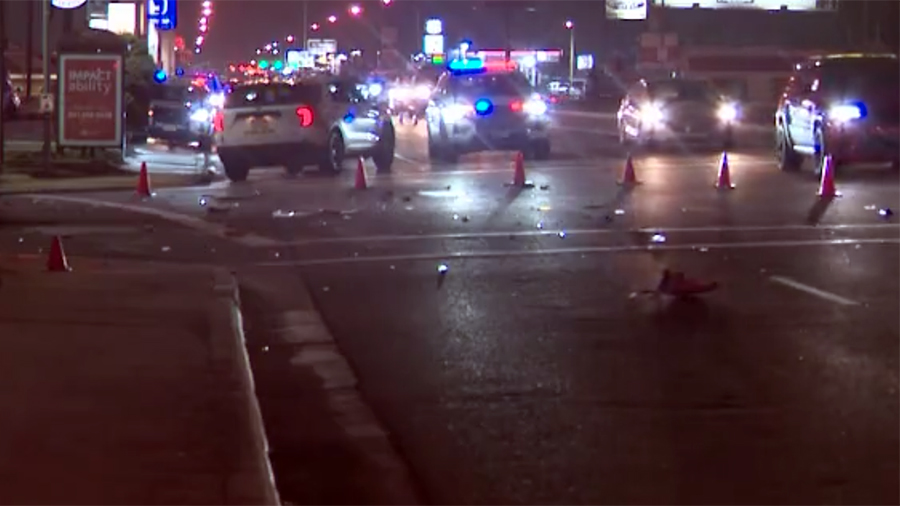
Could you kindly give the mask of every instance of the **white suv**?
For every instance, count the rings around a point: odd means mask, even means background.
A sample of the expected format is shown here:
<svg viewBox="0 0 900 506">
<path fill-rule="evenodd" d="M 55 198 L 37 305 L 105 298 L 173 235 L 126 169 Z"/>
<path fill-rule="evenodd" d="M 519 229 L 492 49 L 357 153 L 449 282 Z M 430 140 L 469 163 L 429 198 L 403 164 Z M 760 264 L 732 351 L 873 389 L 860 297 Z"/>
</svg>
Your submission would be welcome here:
<svg viewBox="0 0 900 506">
<path fill-rule="evenodd" d="M 323 172 L 336 173 L 340 171 L 344 160 L 349 157 L 371 157 L 379 171 L 389 171 L 394 160 L 395 132 L 389 115 L 363 97 L 357 82 L 329 76 L 295 84 L 273 83 L 238 85 L 226 96 L 223 108 L 217 113 L 214 123 L 217 151 L 229 180 L 242 181 L 246 179 L 250 168 L 260 166 L 283 166 L 291 174 L 298 174 L 307 165 L 317 165 Z"/>
</svg>

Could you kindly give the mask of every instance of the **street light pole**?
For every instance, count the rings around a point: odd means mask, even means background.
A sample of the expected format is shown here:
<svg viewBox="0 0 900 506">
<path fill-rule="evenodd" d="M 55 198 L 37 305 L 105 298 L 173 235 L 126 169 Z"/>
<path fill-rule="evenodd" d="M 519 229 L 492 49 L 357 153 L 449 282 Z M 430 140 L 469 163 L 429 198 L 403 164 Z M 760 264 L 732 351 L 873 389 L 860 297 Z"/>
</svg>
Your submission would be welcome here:
<svg viewBox="0 0 900 506">
<path fill-rule="evenodd" d="M 303 35 L 302 39 L 303 45 L 302 49 L 305 51 L 307 48 L 308 34 L 310 27 L 308 20 L 308 0 L 302 0 L 303 16 Z"/>
<path fill-rule="evenodd" d="M 569 30 L 570 35 L 569 48 L 569 90 L 571 91 L 574 84 L 575 56 L 575 34 L 573 21 L 566 21 L 565 27 Z"/>
<path fill-rule="evenodd" d="M 42 33 L 42 62 L 43 84 L 42 94 L 45 96 L 51 94 L 50 61 L 51 55 L 49 40 L 50 13 L 51 5 L 50 0 L 41 0 Z M 42 115 L 43 117 L 43 141 L 42 156 L 45 169 L 49 169 L 51 162 L 51 113 L 45 110 Z"/>
</svg>

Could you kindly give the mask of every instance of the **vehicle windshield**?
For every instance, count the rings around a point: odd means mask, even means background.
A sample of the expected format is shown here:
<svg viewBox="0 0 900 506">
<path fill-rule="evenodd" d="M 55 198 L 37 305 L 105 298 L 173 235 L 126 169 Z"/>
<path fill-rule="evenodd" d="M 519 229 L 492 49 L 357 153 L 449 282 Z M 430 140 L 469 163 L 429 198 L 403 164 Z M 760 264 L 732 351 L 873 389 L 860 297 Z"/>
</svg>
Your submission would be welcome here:
<svg viewBox="0 0 900 506">
<path fill-rule="evenodd" d="M 850 59 L 828 62 L 823 65 L 823 85 L 835 91 L 864 93 L 882 90 L 888 91 L 900 89 L 900 70 L 898 70 L 898 60 L 886 58 L 871 59 Z"/>
<path fill-rule="evenodd" d="M 666 102 L 671 101 L 709 101 L 718 99 L 718 95 L 714 88 L 708 83 L 703 81 L 681 80 L 671 80 L 669 81 L 662 81 L 649 84 L 649 90 L 651 95 L 657 100 Z"/>
<path fill-rule="evenodd" d="M 527 80 L 521 73 L 515 72 L 493 74 L 479 74 L 468 76 L 458 76 L 450 80 L 450 92 L 455 95 L 472 96 L 526 96 L 532 91 L 531 86 Z"/>
<path fill-rule="evenodd" d="M 313 105 L 318 102 L 321 95 L 321 85 L 317 83 L 300 83 L 296 84 L 278 83 L 261 83 L 234 87 L 225 99 L 225 108 L 255 106 L 278 105 L 301 103 Z"/>
</svg>

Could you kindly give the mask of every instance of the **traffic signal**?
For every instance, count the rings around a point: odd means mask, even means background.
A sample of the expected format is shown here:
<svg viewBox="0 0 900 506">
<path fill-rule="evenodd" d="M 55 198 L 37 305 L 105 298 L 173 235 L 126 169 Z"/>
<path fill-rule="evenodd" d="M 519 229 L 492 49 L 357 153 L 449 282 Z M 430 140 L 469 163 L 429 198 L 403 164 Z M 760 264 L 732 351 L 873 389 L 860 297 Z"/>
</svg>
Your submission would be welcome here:
<svg viewBox="0 0 900 506">
<path fill-rule="evenodd" d="M 269 61 L 267 60 L 260 60 L 258 64 L 259 69 L 264 70 L 268 69 L 269 67 Z"/>
<path fill-rule="evenodd" d="M 273 64 L 273 66 L 274 70 L 279 71 L 283 69 L 284 65 L 283 61 L 279 60 L 276 60 Z"/>
<path fill-rule="evenodd" d="M 154 81 L 158 83 L 162 83 L 166 81 L 167 77 L 166 71 L 162 69 L 158 69 L 154 74 Z"/>
</svg>

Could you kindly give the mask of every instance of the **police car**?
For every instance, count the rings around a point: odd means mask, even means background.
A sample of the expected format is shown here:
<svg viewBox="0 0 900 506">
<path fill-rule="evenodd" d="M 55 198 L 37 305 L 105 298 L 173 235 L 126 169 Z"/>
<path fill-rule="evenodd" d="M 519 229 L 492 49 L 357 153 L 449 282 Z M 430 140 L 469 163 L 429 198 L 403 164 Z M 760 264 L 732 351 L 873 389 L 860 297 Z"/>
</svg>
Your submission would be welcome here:
<svg viewBox="0 0 900 506">
<path fill-rule="evenodd" d="M 461 154 L 481 151 L 520 150 L 527 158 L 548 159 L 550 154 L 548 106 L 541 96 L 535 92 L 523 74 L 516 71 L 513 64 L 503 61 L 501 65 L 489 65 L 477 58 L 451 61 L 446 72 L 439 78 L 426 111 L 429 154 L 431 159 L 455 162 Z"/>
<path fill-rule="evenodd" d="M 235 86 L 225 98 L 223 107 L 214 118 L 215 140 L 219 157 L 230 181 L 244 181 L 252 167 L 267 166 L 282 166 L 291 174 L 298 174 L 305 166 L 316 165 L 322 172 L 337 173 L 342 169 L 343 161 L 349 157 L 371 157 L 379 171 L 390 171 L 394 157 L 395 135 L 391 118 L 362 93 L 363 86 L 352 80 L 326 76 L 294 84 L 271 82 Z"/>
</svg>

